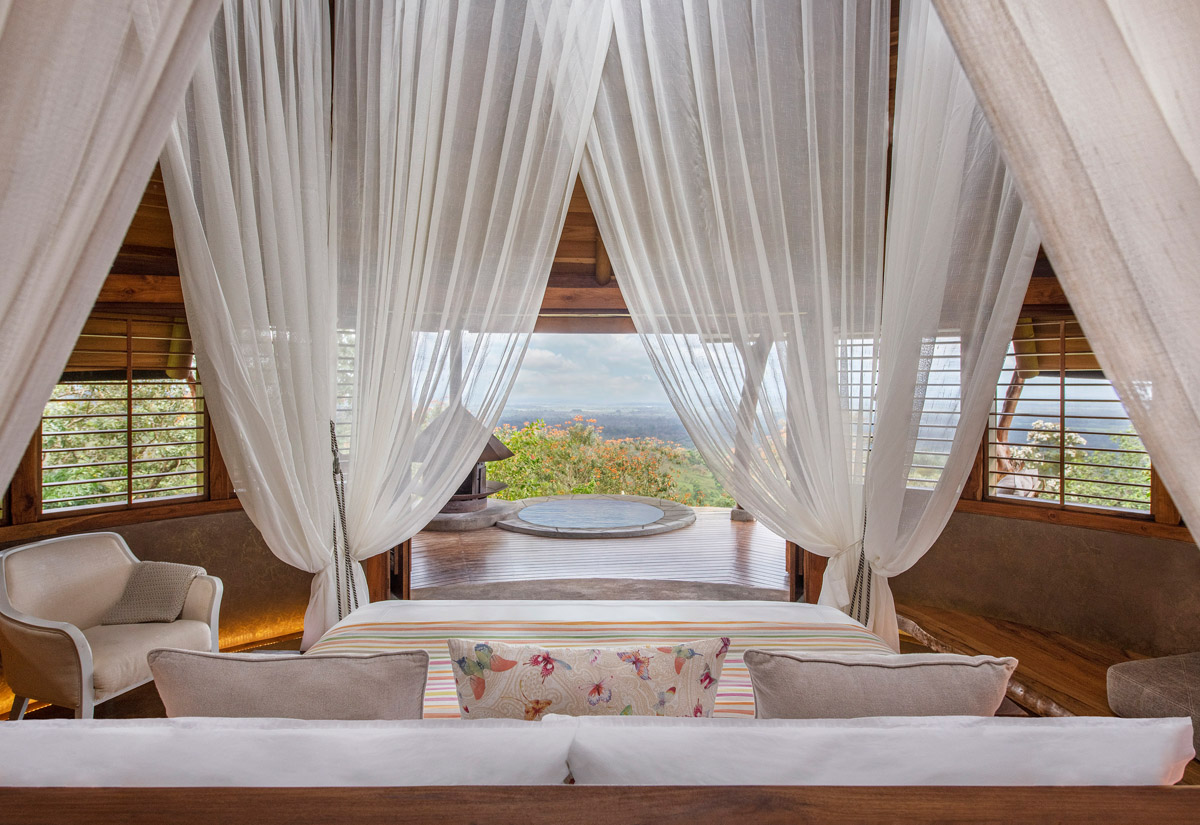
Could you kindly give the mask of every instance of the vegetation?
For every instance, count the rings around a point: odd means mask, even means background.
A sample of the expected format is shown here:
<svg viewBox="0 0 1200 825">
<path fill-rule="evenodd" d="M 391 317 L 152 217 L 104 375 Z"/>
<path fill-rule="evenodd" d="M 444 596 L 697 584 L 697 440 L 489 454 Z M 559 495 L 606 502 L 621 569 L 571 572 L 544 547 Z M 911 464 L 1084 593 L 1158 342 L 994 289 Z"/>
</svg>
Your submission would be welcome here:
<svg viewBox="0 0 1200 825">
<path fill-rule="evenodd" d="M 1059 422 L 1038 420 L 1032 423 L 1032 431 L 1027 434 L 1027 443 L 1011 448 L 1011 457 L 1021 465 L 1023 474 L 1037 474 L 1036 488 L 1030 497 L 1057 501 L 1063 491 L 1067 503 L 1148 511 L 1150 507 L 1150 459 L 1141 440 L 1129 425 L 1124 431 L 1105 436 L 1112 441 L 1112 447 L 1089 449 L 1086 438 L 1071 431 L 1061 434 Z"/>
<path fill-rule="evenodd" d="M 672 442 L 690 450 L 694 445 L 676 412 L 669 404 L 644 404 L 603 407 L 537 406 L 511 407 L 506 409 L 498 423 L 511 425 L 518 429 L 531 422 L 540 419 L 546 422 L 560 422 L 572 420 L 579 414 L 584 419 L 596 419 L 603 423 L 603 434 L 606 439 L 637 438 L 651 437 L 666 442 Z"/>
<path fill-rule="evenodd" d="M 133 460 L 132 496 L 137 501 L 160 497 L 197 495 L 203 491 L 202 458 L 203 442 L 203 401 L 198 395 L 198 386 L 185 380 L 105 381 L 57 384 L 42 421 L 43 509 L 48 510 L 123 503 L 129 494 L 129 461 Z"/>
<path fill-rule="evenodd" d="M 559 426 L 550 426 L 540 419 L 519 426 L 502 424 L 495 433 L 515 453 L 514 457 L 489 466 L 489 477 L 508 483 L 509 487 L 497 497 L 512 500 L 540 496 L 589 493 L 642 495 L 669 499 L 696 506 L 732 507 L 735 503 L 712 475 L 696 450 L 650 437 L 607 439 L 597 421 L 578 415 Z"/>
</svg>

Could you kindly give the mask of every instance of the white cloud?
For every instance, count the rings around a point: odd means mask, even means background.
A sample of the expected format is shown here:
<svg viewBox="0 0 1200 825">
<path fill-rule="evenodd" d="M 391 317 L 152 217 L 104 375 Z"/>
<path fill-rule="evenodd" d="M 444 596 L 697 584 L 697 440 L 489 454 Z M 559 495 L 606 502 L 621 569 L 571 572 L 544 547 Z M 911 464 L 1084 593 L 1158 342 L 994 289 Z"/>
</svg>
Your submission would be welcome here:
<svg viewBox="0 0 1200 825">
<path fill-rule="evenodd" d="M 531 404 L 609 405 L 663 403 L 667 400 L 643 347 L 636 335 L 536 334 L 533 338 L 509 402 L 514 407 Z"/>
<path fill-rule="evenodd" d="M 522 364 L 522 373 L 529 372 L 536 373 L 562 371 L 569 371 L 574 368 L 573 363 L 561 354 L 548 349 L 540 348 L 531 348 L 527 351 Z"/>
</svg>

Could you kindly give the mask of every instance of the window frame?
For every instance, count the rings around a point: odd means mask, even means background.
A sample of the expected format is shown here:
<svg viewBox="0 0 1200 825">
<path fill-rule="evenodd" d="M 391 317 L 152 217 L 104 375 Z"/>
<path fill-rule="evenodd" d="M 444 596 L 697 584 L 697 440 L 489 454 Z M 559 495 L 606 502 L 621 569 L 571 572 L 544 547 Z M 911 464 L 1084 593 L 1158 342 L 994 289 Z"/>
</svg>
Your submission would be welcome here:
<svg viewBox="0 0 1200 825">
<path fill-rule="evenodd" d="M 988 495 L 988 445 L 991 429 L 990 423 L 985 428 L 970 474 L 955 508 L 957 512 L 1033 521 L 1190 542 L 1195 542 L 1151 461 L 1150 474 L 1150 512 L 1119 512 L 1083 505 L 1034 499 L 1000 498 Z M 1020 314 L 1057 313 L 1074 315 L 1060 284 L 1054 274 L 1040 274 L 1036 268 Z M 1039 262 L 1044 270 L 1050 269 L 1043 256 L 1039 254 Z"/>
<path fill-rule="evenodd" d="M 202 501 L 209 499 L 209 471 L 212 437 L 211 418 L 201 392 L 200 414 L 203 424 L 198 428 L 188 427 L 180 429 L 200 432 L 198 456 L 200 468 L 198 472 L 203 478 L 200 493 L 135 500 L 133 465 L 144 459 L 133 459 L 132 451 L 135 445 L 127 442 L 126 475 L 117 477 L 126 480 L 126 501 L 58 508 L 47 511 L 45 505 L 44 477 L 39 481 L 38 512 L 39 520 L 107 513 L 166 504 Z M 136 380 L 133 376 L 132 359 L 135 353 L 133 348 L 134 332 L 133 327 L 136 322 L 162 322 L 168 320 L 165 316 L 142 312 L 128 312 L 120 313 L 97 310 L 89 315 L 89 321 L 96 319 L 124 322 L 126 326 L 126 361 L 125 394 L 127 425 L 127 432 L 132 434 L 133 420 L 139 414 L 134 412 L 134 403 L 139 400 L 134 391 Z M 35 436 L 38 445 L 40 473 L 47 470 L 41 450 L 44 443 L 44 432 L 40 422 Z M 197 377 L 195 384 L 202 387 Z"/>
<path fill-rule="evenodd" d="M 236 495 L 212 427 L 212 418 L 206 407 L 204 418 L 204 491 L 201 495 L 101 505 L 85 508 L 71 508 L 42 512 L 42 429 L 40 419 L 4 497 L 4 509 L 0 521 L 0 544 L 42 538 L 166 519 L 240 510 L 242 506 Z M 182 317 L 183 305 L 172 302 L 156 304 L 96 304 L 91 315 L 137 317 L 153 320 Z M 169 280 L 177 284 L 178 277 L 150 276 L 156 280 Z"/>
<path fill-rule="evenodd" d="M 1053 313 L 1037 312 L 1038 317 L 1030 321 L 1018 321 L 1018 330 L 1023 326 L 1033 328 L 1058 325 L 1059 352 L 1055 355 L 1050 353 L 1042 353 L 1058 361 L 1057 375 L 1058 397 L 1057 402 L 1058 410 L 1054 415 L 1035 416 L 1057 424 L 1057 431 L 1060 435 L 1059 446 L 1052 448 L 1059 450 L 1059 461 L 1038 461 L 1057 466 L 1057 476 L 1044 476 L 1040 469 L 1036 470 L 1038 476 L 1057 479 L 1059 485 L 1058 500 L 997 494 L 992 478 L 991 461 L 995 452 L 992 448 L 1005 444 L 1017 447 L 1025 445 L 1015 442 L 1002 441 L 999 432 L 1026 432 L 1026 437 L 1036 430 L 1024 430 L 1010 426 L 993 427 L 993 419 L 1003 419 L 1005 414 L 992 409 L 985 433 L 986 464 L 984 497 L 988 500 L 1021 504 L 1037 503 L 1059 509 L 1075 509 L 1085 512 L 1098 512 L 1119 517 L 1148 518 L 1153 517 L 1148 500 L 1145 509 L 1068 501 L 1068 497 L 1089 498 L 1087 494 L 1070 492 L 1070 482 L 1079 480 L 1067 474 L 1070 466 L 1088 466 L 1089 462 L 1070 462 L 1066 454 L 1073 448 L 1065 443 L 1064 436 L 1076 430 L 1067 426 L 1070 419 L 1097 420 L 1112 416 L 1091 416 L 1080 414 L 1071 414 L 1070 400 L 1067 396 L 1067 389 L 1073 386 L 1069 381 L 1070 373 L 1078 369 L 1066 366 L 1071 357 L 1094 356 L 1091 350 L 1072 350 L 1068 344 L 1072 341 L 1088 342 L 1084 336 L 1069 337 L 1066 331 L 1068 326 L 1079 327 L 1078 319 L 1071 313 L 1057 312 Z M 1145 485 L 1114 481 L 1095 483 L 1139 487 L 1150 493 L 1152 486 L 1149 482 Z M 1096 448 L 1078 447 L 1079 452 L 1093 451 L 1103 453 L 1124 451 L 1101 447 Z M 1152 460 L 1147 468 L 1128 468 L 1132 470 L 1145 469 L 1149 478 L 1153 471 Z M 1124 406 L 1117 397 L 1111 402 L 1106 400 L 1101 403 L 1120 403 L 1121 412 L 1125 413 Z M 1010 417 L 1030 417 L 1032 414 L 1012 412 Z M 1126 414 L 1123 420 L 1133 427 L 1132 422 Z M 1140 452 L 1150 461 L 1149 452 L 1144 450 Z M 1092 436 L 1099 433 L 1083 431 L 1084 435 Z M 995 402 L 1000 402 L 998 386 Z M 1106 496 L 1096 495 L 1091 498 L 1107 498 Z M 1052 340 L 1037 337 L 1038 341 Z M 1140 435 L 1134 432 L 1135 436 L 1140 440 Z M 1111 497 L 1110 502 L 1119 500 Z M 1029 476 L 1027 471 L 1021 475 Z"/>
</svg>

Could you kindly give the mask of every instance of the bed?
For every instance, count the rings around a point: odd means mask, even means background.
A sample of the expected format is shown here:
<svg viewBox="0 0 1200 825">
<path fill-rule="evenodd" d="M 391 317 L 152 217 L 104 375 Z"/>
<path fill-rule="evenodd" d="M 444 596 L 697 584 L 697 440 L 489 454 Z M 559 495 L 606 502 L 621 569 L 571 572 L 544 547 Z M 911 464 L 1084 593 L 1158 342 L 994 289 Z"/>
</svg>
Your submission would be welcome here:
<svg viewBox="0 0 1200 825">
<path fill-rule="evenodd" d="M 654 646 L 721 636 L 731 639 L 714 706 L 714 717 L 743 717 L 755 715 L 753 693 L 742 655 L 748 647 L 845 653 L 893 653 L 886 643 L 844 613 L 824 606 L 783 602 L 743 601 L 552 601 L 500 600 L 456 601 L 381 601 L 362 607 L 338 623 L 310 648 L 307 655 L 412 650 L 426 650 L 431 658 L 423 714 L 426 719 L 459 718 L 458 700 L 445 641 L 450 637 L 558 647 L 609 647 L 631 644 Z"/>
</svg>

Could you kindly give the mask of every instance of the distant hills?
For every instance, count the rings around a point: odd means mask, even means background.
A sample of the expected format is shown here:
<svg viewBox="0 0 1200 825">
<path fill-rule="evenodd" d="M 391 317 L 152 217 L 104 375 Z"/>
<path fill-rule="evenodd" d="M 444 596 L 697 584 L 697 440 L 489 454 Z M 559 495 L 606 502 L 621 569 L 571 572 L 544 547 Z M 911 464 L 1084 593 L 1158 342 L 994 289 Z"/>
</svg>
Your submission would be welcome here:
<svg viewBox="0 0 1200 825">
<path fill-rule="evenodd" d="M 694 445 L 671 405 L 635 405 L 606 407 L 570 405 L 531 405 L 511 406 L 505 409 L 498 424 L 520 427 L 525 423 L 540 419 L 551 425 L 560 425 L 581 414 L 585 419 L 596 419 L 597 424 L 603 427 L 603 436 L 607 439 L 634 438 L 653 438 L 676 443 L 688 449 L 694 449 Z"/>
</svg>

